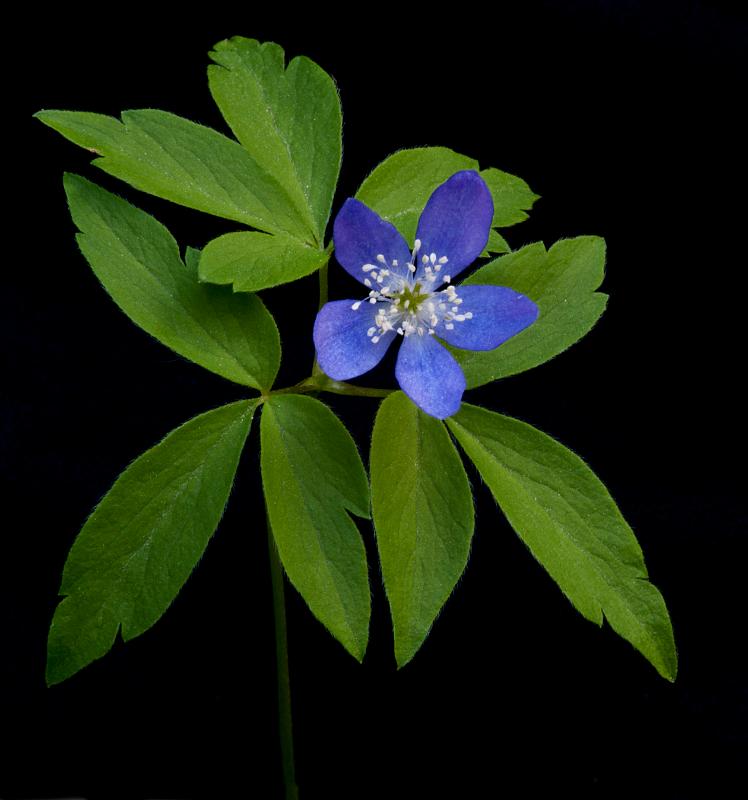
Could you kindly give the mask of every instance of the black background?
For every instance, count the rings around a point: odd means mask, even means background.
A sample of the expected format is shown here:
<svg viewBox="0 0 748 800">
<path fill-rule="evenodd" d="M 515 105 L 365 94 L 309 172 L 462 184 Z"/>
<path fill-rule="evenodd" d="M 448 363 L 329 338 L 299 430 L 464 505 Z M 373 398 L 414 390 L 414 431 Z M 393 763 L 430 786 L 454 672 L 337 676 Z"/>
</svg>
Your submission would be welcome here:
<svg viewBox="0 0 748 800">
<path fill-rule="evenodd" d="M 125 465 L 183 421 L 204 410 L 241 397 L 242 390 L 173 354 L 137 328 L 110 302 L 77 250 L 60 180 L 63 170 L 77 171 L 126 196 L 167 224 L 182 245 L 198 245 L 237 226 L 137 193 L 89 166 L 90 156 L 29 117 L 42 107 L 118 113 L 122 108 L 161 107 L 225 131 L 205 81 L 206 53 L 217 40 L 236 34 L 277 41 L 292 55 L 307 54 L 337 79 L 344 110 L 344 162 L 334 212 L 377 162 L 400 147 L 441 143 L 523 177 L 542 197 L 528 222 L 504 232 L 512 245 L 589 233 L 606 237 L 608 312 L 589 336 L 549 364 L 475 392 L 468 399 L 533 423 L 582 455 L 609 488 L 639 537 L 651 575 L 669 603 L 680 653 L 680 676 L 672 686 L 606 626 L 599 630 L 578 615 L 513 534 L 473 472 L 478 524 L 468 569 L 415 661 L 396 673 L 387 611 L 368 524 L 360 524 L 369 549 L 374 606 L 369 651 L 361 667 L 317 624 L 292 589 L 288 601 L 298 777 L 304 798 L 415 797 L 524 797 L 538 790 L 584 796 L 733 797 L 745 792 L 746 708 L 744 469 L 740 456 L 744 327 L 744 142 L 738 114 L 745 101 L 746 17 L 725 4 L 619 2 L 495 3 L 489 13 L 462 4 L 408 19 L 398 7 L 358 6 L 299 19 L 291 10 L 180 11 L 167 21 L 150 11 L 28 16 L 27 27 L 17 30 L 5 86 L 28 88 L 10 122 L 20 133 L 5 154 L 6 198 L 13 199 L 6 236 L 5 369 L 2 461 L 6 512 L 3 602 L 1 797 L 212 798 L 281 796 L 276 734 L 272 612 L 255 427 L 223 523 L 183 592 L 155 628 L 51 691 L 43 686 L 45 639 L 67 550 L 85 517 Z M 316 282 L 313 278 L 265 294 L 285 344 L 281 385 L 306 376 L 312 357 L 310 329 L 316 307 Z M 376 401 L 328 397 L 366 452 Z M 331 298 L 350 296 L 353 281 L 332 267 Z M 365 382 L 391 384 L 391 361 Z"/>
</svg>

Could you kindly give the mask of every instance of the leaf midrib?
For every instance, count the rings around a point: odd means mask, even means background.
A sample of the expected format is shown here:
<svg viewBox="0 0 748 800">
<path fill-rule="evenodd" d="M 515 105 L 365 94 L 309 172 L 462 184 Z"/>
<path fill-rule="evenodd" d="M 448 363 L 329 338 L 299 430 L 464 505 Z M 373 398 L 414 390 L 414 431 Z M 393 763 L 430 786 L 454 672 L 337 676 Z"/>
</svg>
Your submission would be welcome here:
<svg viewBox="0 0 748 800">
<path fill-rule="evenodd" d="M 552 529 L 558 530 L 565 540 L 571 544 L 575 551 L 581 554 L 585 562 L 589 562 L 598 578 L 614 593 L 623 599 L 625 607 L 630 610 L 629 602 L 618 586 L 610 583 L 605 574 L 601 572 L 597 563 L 598 559 L 585 551 L 577 541 L 566 532 L 564 526 L 556 523 L 543 506 L 538 503 L 533 503 L 540 511 L 545 518 L 550 522 Z M 513 469 L 500 463 L 485 446 L 464 427 L 460 426 L 463 430 L 482 452 L 490 457 L 497 466 L 498 470 L 504 472 L 508 480 L 515 486 L 519 488 L 523 495 L 533 499 L 515 476 L 519 474 Z M 652 638 L 648 628 L 637 619 L 637 622 L 646 633 L 647 638 L 659 648 L 656 641 Z M 590 528 L 576 510 L 567 505 L 581 522 L 583 527 L 590 533 Z M 596 595 L 595 599 L 601 610 L 605 614 L 605 605 Z M 547 485 L 529 478 L 529 480 L 549 488 Z M 635 577 L 646 579 L 646 574 Z M 606 550 L 610 549 L 603 543 Z"/>
<path fill-rule="evenodd" d="M 332 570 L 329 564 L 327 554 L 322 542 L 318 529 L 314 522 L 314 516 L 303 491 L 298 491 L 308 520 L 313 531 L 318 550 L 324 557 L 322 561 L 330 583 L 333 588 L 350 634 L 360 649 L 361 643 L 352 624 L 347 607 L 343 600 Z M 281 441 L 283 445 L 282 451 L 284 459 L 299 489 L 304 485 L 300 479 L 288 451 L 287 440 L 294 438 L 288 436 L 286 430 L 271 407 L 270 408 Z M 345 505 L 341 503 L 340 508 L 340 513 L 347 518 L 349 522 L 354 523 L 347 511 Z"/>
<path fill-rule="evenodd" d="M 231 364 L 239 371 L 254 381 L 254 383 L 245 382 L 242 384 L 256 389 L 260 383 L 259 379 L 252 375 L 233 353 L 226 348 L 204 325 L 198 318 L 194 316 L 184 303 L 178 303 L 185 315 L 217 348 L 227 360 Z M 174 298 L 174 295 L 165 281 L 160 279 L 157 273 L 151 270 L 148 266 L 127 244 L 113 227 L 106 225 L 107 229 L 129 254 L 135 262 L 141 266 L 150 280 L 159 288 L 165 292 L 169 298 Z M 91 237 L 92 244 L 96 247 L 96 240 L 93 235 L 81 230 L 81 235 L 86 238 Z M 184 288 L 179 285 L 178 278 L 175 282 L 176 293 L 182 294 Z M 186 266 L 179 255 L 175 253 L 176 258 L 182 268 L 186 271 Z M 167 270 L 171 276 L 171 271 L 167 266 Z M 259 361 L 254 367 L 259 367 Z"/>
</svg>

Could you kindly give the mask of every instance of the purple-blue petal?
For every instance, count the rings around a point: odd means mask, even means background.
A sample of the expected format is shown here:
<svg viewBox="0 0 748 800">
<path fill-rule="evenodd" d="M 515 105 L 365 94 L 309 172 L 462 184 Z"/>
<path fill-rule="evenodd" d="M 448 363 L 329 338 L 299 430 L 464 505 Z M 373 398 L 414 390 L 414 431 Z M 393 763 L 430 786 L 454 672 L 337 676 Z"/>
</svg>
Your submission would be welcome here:
<svg viewBox="0 0 748 800">
<path fill-rule="evenodd" d="M 375 325 L 374 318 L 378 310 L 376 305 L 365 302 L 355 311 L 351 308 L 355 301 L 350 299 L 327 303 L 319 312 L 314 323 L 313 336 L 318 362 L 324 373 L 335 380 L 346 380 L 360 375 L 375 367 L 383 357 L 396 334 L 391 331 L 384 334 L 377 343 L 373 343 L 371 338 L 367 336 L 367 330 Z"/>
<path fill-rule="evenodd" d="M 355 278 L 363 283 L 367 275 L 361 268 L 366 264 L 373 264 L 380 267 L 377 256 L 381 254 L 387 260 L 386 268 L 392 270 L 391 261 L 397 260 L 399 274 L 407 274 L 407 264 L 411 255 L 407 242 L 396 228 L 362 203 L 354 198 L 348 198 L 343 205 L 334 222 L 333 235 L 336 257 L 339 263 Z"/>
<path fill-rule="evenodd" d="M 442 268 L 442 274 L 448 274 L 453 278 L 474 261 L 484 249 L 490 232 L 494 211 L 492 196 L 485 182 L 476 171 L 466 170 L 455 174 L 433 192 L 420 216 L 416 237 L 422 242 L 419 257 L 419 276 L 422 269 L 421 260 L 424 255 L 436 254 L 438 258 L 446 256 L 448 261 Z"/>
<path fill-rule="evenodd" d="M 507 287 L 486 285 L 457 286 L 457 295 L 463 301 L 459 306 L 459 314 L 472 313 L 472 318 L 459 322 L 454 320 L 454 330 L 446 330 L 441 323 L 435 332 L 441 339 L 458 348 L 470 350 L 492 350 L 532 324 L 537 319 L 539 312 L 538 306 L 529 298 Z"/>
<path fill-rule="evenodd" d="M 429 415 L 441 419 L 447 418 L 459 410 L 462 396 L 466 386 L 464 374 L 453 356 L 431 335 L 411 335 L 405 338 L 399 352 L 396 367 L 396 377 L 401 388 L 412 401 Z"/>
</svg>

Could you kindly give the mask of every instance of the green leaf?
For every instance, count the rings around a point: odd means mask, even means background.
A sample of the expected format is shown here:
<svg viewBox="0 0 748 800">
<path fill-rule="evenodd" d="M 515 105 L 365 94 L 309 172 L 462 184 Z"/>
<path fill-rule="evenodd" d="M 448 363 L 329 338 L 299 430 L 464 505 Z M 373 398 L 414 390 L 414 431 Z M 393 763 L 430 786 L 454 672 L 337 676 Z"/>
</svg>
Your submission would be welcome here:
<svg viewBox="0 0 748 800">
<path fill-rule="evenodd" d="M 212 95 L 235 135 L 257 163 L 284 187 L 299 213 L 314 232 L 318 243 L 322 243 L 340 168 L 342 149 L 342 118 L 339 97 L 332 78 L 307 57 L 295 57 L 284 70 L 284 51 L 277 45 L 236 36 L 218 44 L 210 55 L 217 65 L 208 68 L 209 82 Z"/>
<path fill-rule="evenodd" d="M 84 112 L 56 111 L 40 111 L 35 116 L 73 142 L 100 155 L 93 163 L 106 172 L 129 183 L 137 189 L 198 210 L 243 223 L 271 233 L 284 232 L 305 240 L 313 239 L 311 227 L 302 219 L 283 186 L 238 143 L 211 129 L 163 111 L 148 109 L 122 112 L 122 121 L 103 115 Z"/>
<path fill-rule="evenodd" d="M 80 231 L 77 238 L 80 248 L 96 275 L 117 304 L 135 323 L 179 354 L 232 381 L 259 389 L 268 389 L 273 383 L 280 361 L 280 341 L 274 321 L 260 300 L 255 295 L 234 295 L 226 288 L 202 285 L 198 282 L 195 258 L 188 268 L 181 260 L 176 242 L 165 228 L 152 217 L 78 175 L 66 174 L 64 182 L 72 217 Z"/>
<path fill-rule="evenodd" d="M 379 164 L 364 181 L 355 197 L 394 225 L 412 246 L 415 237 L 418 219 L 431 193 L 441 184 L 458 171 L 478 168 L 478 161 L 443 147 L 426 147 L 401 150 L 391 155 Z"/>
<path fill-rule="evenodd" d="M 302 596 L 313 613 L 357 660 L 361 661 L 366 649 L 370 611 L 370 597 L 365 549 L 360 535 L 348 512 L 369 518 L 369 489 L 365 471 L 353 439 L 333 412 L 318 400 L 305 396 L 282 394 L 269 397 L 263 409 L 261 424 L 261 468 L 269 520 L 282 563 L 291 582 Z"/>
<path fill-rule="evenodd" d="M 364 181 L 356 195 L 359 200 L 397 227 L 411 245 L 415 238 L 418 219 L 431 193 L 456 172 L 468 169 L 479 170 L 478 161 L 443 147 L 425 147 L 398 151 L 380 163 Z M 492 224 L 494 228 L 512 225 L 527 218 L 525 211 L 530 208 L 537 197 L 522 179 L 490 167 L 480 172 L 492 193 L 495 210 Z M 489 240 L 486 252 L 506 252 L 509 248 L 500 236 L 496 235 Z"/>
<path fill-rule="evenodd" d="M 670 619 L 662 596 L 648 578 L 641 551 L 633 533 L 602 483 L 579 457 L 548 436 L 523 422 L 464 403 L 458 414 L 447 420 L 447 424 L 479 471 L 516 532 L 574 605 L 588 619 L 601 626 L 604 614 L 613 629 L 640 651 L 655 667 L 662 676 L 672 681 L 676 676 L 677 658 Z"/>
<path fill-rule="evenodd" d="M 401 391 L 388 396 L 382 403 L 375 421 L 371 452 L 372 508 L 383 575 L 393 621 L 396 660 L 399 668 L 410 661 L 423 643 L 436 616 L 448 598 L 466 565 L 474 526 L 474 516 L 471 492 L 462 462 L 442 423 L 419 410 Z"/>
<path fill-rule="evenodd" d="M 291 237 L 246 231 L 226 234 L 208 243 L 202 252 L 199 268 L 200 280 L 218 284 L 233 284 L 233 289 L 238 292 L 257 291 L 293 281 L 315 272 L 329 260 L 329 252 L 310 247 Z"/>
<path fill-rule="evenodd" d="M 60 594 L 66 596 L 56 609 L 49 634 L 47 676 L 49 686 L 62 681 L 111 650 L 119 627 L 126 642 L 150 628 L 166 611 L 202 555 L 223 514 L 242 448 L 247 438 L 256 403 L 244 400 L 202 414 L 170 433 L 163 441 L 142 455 L 125 470 L 93 512 L 76 539 L 65 564 Z"/>
<path fill-rule="evenodd" d="M 511 226 L 524 221 L 529 217 L 525 210 L 530 209 L 539 196 L 532 192 L 525 181 L 515 176 L 495 168 L 489 168 L 481 171 L 481 176 L 488 186 L 491 192 L 494 204 L 494 216 L 492 224 L 494 228 L 502 228 Z"/>
<path fill-rule="evenodd" d="M 486 253 L 500 254 L 511 252 L 511 249 L 505 239 L 494 229 L 492 229 L 489 234 L 488 242 L 487 242 L 485 250 Z"/>
<path fill-rule="evenodd" d="M 532 368 L 556 356 L 588 333 L 606 309 L 607 295 L 596 291 L 604 278 L 605 242 L 600 237 L 583 236 L 557 242 L 547 253 L 542 243 L 532 244 L 490 262 L 466 279 L 464 284 L 490 284 L 507 286 L 528 296 L 538 304 L 540 311 L 537 321 L 496 349 L 482 352 L 451 349 L 462 368 L 470 389 Z"/>
</svg>

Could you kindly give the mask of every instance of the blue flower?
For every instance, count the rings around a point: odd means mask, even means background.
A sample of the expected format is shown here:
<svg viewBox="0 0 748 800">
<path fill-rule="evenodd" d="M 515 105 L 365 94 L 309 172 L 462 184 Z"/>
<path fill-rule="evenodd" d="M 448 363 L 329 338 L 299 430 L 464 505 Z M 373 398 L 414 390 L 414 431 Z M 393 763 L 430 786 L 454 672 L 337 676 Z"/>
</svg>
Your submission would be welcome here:
<svg viewBox="0 0 748 800">
<path fill-rule="evenodd" d="M 493 217 L 493 201 L 488 187 L 477 172 L 469 170 L 456 173 L 433 192 L 420 216 L 413 251 L 398 230 L 361 202 L 349 197 L 335 219 L 333 237 L 337 261 L 370 290 L 367 298 L 328 302 L 320 311 L 315 322 L 313 336 L 320 368 L 334 380 L 347 380 L 367 372 L 379 362 L 397 335 L 404 337 L 396 362 L 396 378 L 402 390 L 427 414 L 442 419 L 457 413 L 466 384 L 460 365 L 438 339 L 458 348 L 470 350 L 492 350 L 534 322 L 539 310 L 530 299 L 506 287 L 486 285 L 453 286 L 452 280 L 475 260 L 486 247 Z"/>
</svg>

